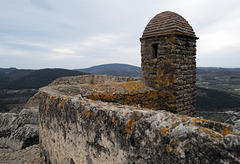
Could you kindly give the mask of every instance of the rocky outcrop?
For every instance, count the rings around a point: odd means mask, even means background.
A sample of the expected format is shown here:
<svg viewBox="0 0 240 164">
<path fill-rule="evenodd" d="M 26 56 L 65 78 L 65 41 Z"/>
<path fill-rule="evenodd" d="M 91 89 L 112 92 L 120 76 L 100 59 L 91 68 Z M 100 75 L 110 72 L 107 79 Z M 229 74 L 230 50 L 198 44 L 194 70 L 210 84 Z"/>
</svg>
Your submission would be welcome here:
<svg viewBox="0 0 240 164">
<path fill-rule="evenodd" d="M 23 107 L 25 109 L 33 108 L 38 109 L 39 107 L 39 93 L 36 93 L 35 95 L 31 97 Z"/>
<path fill-rule="evenodd" d="M 34 145 L 25 149 L 11 152 L 5 153 L 0 154 L 0 164 L 42 164 L 43 162 L 41 158 L 40 157 L 40 152 L 39 145 Z"/>
<path fill-rule="evenodd" d="M 32 144 L 27 142 L 38 139 L 38 109 L 34 108 L 29 108 L 31 109 L 23 109 L 19 114 L 13 113 L 0 113 L 0 147 L 8 148 L 8 147 L 14 150 L 18 150 L 22 148 L 28 146 L 25 144 Z"/>
</svg>

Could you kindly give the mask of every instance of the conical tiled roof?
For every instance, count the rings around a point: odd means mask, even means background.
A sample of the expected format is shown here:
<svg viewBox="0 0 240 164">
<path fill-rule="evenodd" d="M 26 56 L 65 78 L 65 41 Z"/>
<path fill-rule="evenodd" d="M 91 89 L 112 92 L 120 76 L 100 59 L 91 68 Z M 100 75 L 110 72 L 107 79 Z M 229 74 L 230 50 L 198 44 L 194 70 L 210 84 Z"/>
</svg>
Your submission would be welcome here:
<svg viewBox="0 0 240 164">
<path fill-rule="evenodd" d="M 166 11 L 157 15 L 153 18 L 151 20 L 147 25 L 143 33 L 142 38 L 146 38 L 150 37 L 166 35 L 171 34 L 176 34 L 188 36 L 197 38 L 192 28 L 186 20 L 181 16 L 180 15 L 170 11 Z"/>
</svg>

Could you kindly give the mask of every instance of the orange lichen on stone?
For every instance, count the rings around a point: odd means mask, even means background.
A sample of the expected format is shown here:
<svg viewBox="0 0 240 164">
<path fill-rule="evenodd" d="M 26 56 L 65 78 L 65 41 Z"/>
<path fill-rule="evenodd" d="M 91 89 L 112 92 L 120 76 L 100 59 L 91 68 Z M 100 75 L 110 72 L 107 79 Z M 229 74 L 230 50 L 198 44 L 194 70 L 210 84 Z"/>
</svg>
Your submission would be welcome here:
<svg viewBox="0 0 240 164">
<path fill-rule="evenodd" d="M 55 102 L 56 102 L 57 97 L 55 95 L 53 98 L 54 103 Z"/>
<path fill-rule="evenodd" d="M 95 86 L 95 84 L 88 83 L 89 86 Z"/>
<path fill-rule="evenodd" d="M 170 146 L 167 146 L 166 148 L 167 152 L 172 152 L 173 150 L 174 149 Z"/>
<path fill-rule="evenodd" d="M 167 38 L 166 41 L 168 43 L 173 43 L 176 39 L 176 37 L 171 36 Z"/>
<path fill-rule="evenodd" d="M 47 112 L 49 108 L 47 104 L 46 109 Z"/>
<path fill-rule="evenodd" d="M 128 134 L 131 132 L 131 129 L 135 121 L 134 118 L 131 118 L 127 123 L 127 125 L 126 130 Z"/>
<path fill-rule="evenodd" d="M 192 118 L 193 121 L 198 122 L 200 121 L 202 124 L 204 121 L 204 119 L 196 118 Z"/>
<path fill-rule="evenodd" d="M 200 126 L 204 124 L 208 124 L 211 123 L 212 125 L 212 123 L 216 125 L 216 126 L 220 126 L 221 123 L 215 121 L 202 119 L 198 118 L 192 118 L 191 124 L 195 126 Z"/>
<path fill-rule="evenodd" d="M 188 117 L 186 115 L 182 115 L 179 117 L 183 118 Z"/>
<path fill-rule="evenodd" d="M 218 139 L 223 136 L 217 133 L 211 129 L 202 127 L 200 127 L 199 130 L 203 131 L 209 135 L 212 139 Z"/>
<path fill-rule="evenodd" d="M 84 111 L 84 115 L 87 116 L 88 112 L 86 108 Z"/>
<path fill-rule="evenodd" d="M 61 106 L 60 104 L 61 109 L 64 109 L 64 104 L 65 100 L 64 98 L 61 102 Z"/>
<path fill-rule="evenodd" d="M 157 59 L 153 59 L 153 63 L 156 64 L 157 64 L 158 59 L 157 61 Z"/>
<path fill-rule="evenodd" d="M 168 133 L 168 128 L 166 128 L 164 127 L 161 131 L 161 132 L 165 137 Z"/>
<path fill-rule="evenodd" d="M 225 136 L 231 133 L 232 133 L 234 132 L 230 130 L 226 127 L 221 131 L 223 132 L 221 132 L 223 136 Z"/>
</svg>

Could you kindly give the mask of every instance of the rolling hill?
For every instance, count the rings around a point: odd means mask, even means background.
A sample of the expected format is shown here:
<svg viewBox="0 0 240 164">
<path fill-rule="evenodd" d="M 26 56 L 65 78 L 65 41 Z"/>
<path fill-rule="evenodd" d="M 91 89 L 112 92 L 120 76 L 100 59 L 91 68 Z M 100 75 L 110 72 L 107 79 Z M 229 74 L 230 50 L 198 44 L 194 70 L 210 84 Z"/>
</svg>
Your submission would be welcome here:
<svg viewBox="0 0 240 164">
<path fill-rule="evenodd" d="M 115 76 L 132 77 L 141 77 L 141 68 L 139 67 L 126 64 L 122 64 L 117 63 L 113 64 L 106 64 L 95 66 L 89 68 L 81 69 L 75 69 L 75 70 L 88 73 L 102 75 Z"/>
<path fill-rule="evenodd" d="M 17 69 L 10 71 L 6 69 L 0 73 L 0 89 L 36 89 L 47 85 L 57 78 L 67 76 L 72 76 L 88 74 L 78 71 L 63 69 L 50 69 L 30 70 L 19 70 Z"/>
</svg>

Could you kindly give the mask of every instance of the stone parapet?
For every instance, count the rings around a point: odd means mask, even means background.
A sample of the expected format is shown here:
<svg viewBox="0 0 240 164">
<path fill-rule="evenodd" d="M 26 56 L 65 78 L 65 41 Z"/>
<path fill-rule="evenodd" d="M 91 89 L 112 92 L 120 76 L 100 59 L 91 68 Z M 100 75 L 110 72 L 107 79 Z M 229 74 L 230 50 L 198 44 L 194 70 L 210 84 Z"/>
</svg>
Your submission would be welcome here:
<svg viewBox="0 0 240 164">
<path fill-rule="evenodd" d="M 129 105 L 147 108 L 154 110 L 164 110 L 169 111 L 174 113 L 178 113 L 188 115 L 193 115 L 195 112 L 195 110 L 184 110 L 179 107 L 177 109 L 169 106 L 166 102 L 166 98 L 167 99 L 174 103 L 176 100 L 168 91 L 164 90 L 158 90 L 154 88 L 148 86 L 140 80 L 133 79 L 121 77 L 116 77 L 96 75 L 88 75 L 84 76 L 86 83 L 84 84 L 81 83 L 79 84 L 76 83 L 80 77 L 76 77 L 73 79 L 69 80 L 71 85 L 70 86 L 68 80 L 59 79 L 53 82 L 53 84 L 61 84 L 59 85 L 50 85 L 52 90 L 61 94 L 69 95 L 73 96 L 77 95 L 81 95 L 82 97 L 90 99 L 99 101 L 108 102 L 118 103 L 124 105 Z M 97 79 L 98 78 L 103 80 L 96 81 L 89 83 L 88 82 L 92 81 L 86 79 L 92 79 L 93 77 Z M 109 82 L 108 79 L 114 79 L 115 83 Z M 183 102 L 178 102 L 178 104 L 185 105 Z M 183 99 L 184 102 L 189 100 Z M 102 85 L 100 82 L 102 81 Z"/>
</svg>

